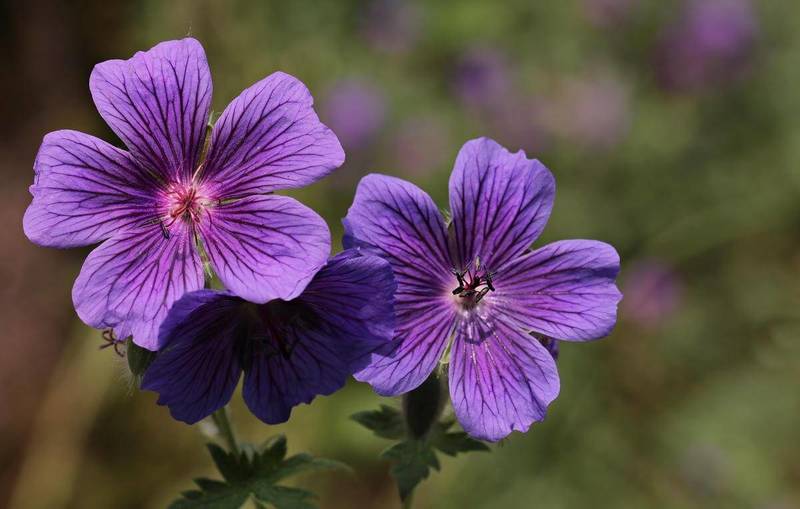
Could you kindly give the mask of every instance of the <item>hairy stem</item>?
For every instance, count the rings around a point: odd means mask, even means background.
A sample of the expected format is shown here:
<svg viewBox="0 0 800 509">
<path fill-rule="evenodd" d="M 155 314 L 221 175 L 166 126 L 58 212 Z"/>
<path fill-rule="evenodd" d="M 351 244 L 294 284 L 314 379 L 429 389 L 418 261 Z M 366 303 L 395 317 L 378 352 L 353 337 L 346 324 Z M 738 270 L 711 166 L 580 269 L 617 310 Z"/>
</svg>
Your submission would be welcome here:
<svg viewBox="0 0 800 509">
<path fill-rule="evenodd" d="M 229 451 L 238 455 L 240 451 L 239 445 L 236 439 L 232 425 L 229 419 L 229 414 L 227 406 L 224 406 L 212 414 L 212 418 L 219 431 L 219 433 L 227 444 Z"/>
</svg>

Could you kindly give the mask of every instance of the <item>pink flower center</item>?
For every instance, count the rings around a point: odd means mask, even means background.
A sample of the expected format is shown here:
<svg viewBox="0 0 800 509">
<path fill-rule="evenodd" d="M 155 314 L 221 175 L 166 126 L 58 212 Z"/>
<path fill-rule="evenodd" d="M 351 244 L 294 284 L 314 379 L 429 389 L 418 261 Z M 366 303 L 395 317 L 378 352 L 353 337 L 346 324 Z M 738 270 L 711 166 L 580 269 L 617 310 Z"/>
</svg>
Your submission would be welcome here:
<svg viewBox="0 0 800 509">
<path fill-rule="evenodd" d="M 168 217 L 164 225 L 168 227 L 180 219 L 189 222 L 199 222 L 202 211 L 209 205 L 209 200 L 201 194 L 197 187 L 193 183 L 185 186 L 176 186 L 167 193 L 167 209 Z"/>
</svg>

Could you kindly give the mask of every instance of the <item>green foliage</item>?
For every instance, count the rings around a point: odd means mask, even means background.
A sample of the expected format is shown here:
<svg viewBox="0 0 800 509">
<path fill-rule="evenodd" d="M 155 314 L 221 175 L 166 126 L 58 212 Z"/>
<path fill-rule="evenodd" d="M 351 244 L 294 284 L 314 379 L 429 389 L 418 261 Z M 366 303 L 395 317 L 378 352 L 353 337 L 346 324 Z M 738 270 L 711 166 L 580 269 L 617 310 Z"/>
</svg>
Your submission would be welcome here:
<svg viewBox="0 0 800 509">
<path fill-rule="evenodd" d="M 278 485 L 278 482 L 288 477 L 302 473 L 321 470 L 349 470 L 346 465 L 332 460 L 317 458 L 305 453 L 287 457 L 287 448 L 286 439 L 282 434 L 270 439 L 260 447 L 243 447 L 242 453 L 228 452 L 218 445 L 211 443 L 207 445 L 212 458 L 224 481 L 202 478 L 193 480 L 199 489 L 183 492 L 181 498 L 170 505 L 170 509 L 237 509 L 252 497 L 258 507 L 273 507 L 277 509 L 311 509 L 315 507 L 313 493 L 302 489 Z"/>
<path fill-rule="evenodd" d="M 411 494 L 418 484 L 428 477 L 431 469 L 440 470 L 440 464 L 436 451 L 452 456 L 469 451 L 490 451 L 485 443 L 471 438 L 462 431 L 450 431 L 454 423 L 454 419 L 447 419 L 434 423 L 425 435 L 420 438 L 413 438 L 408 431 L 402 413 L 397 409 L 383 404 L 379 410 L 355 413 L 351 418 L 373 432 L 376 436 L 393 440 L 401 440 L 383 452 L 382 457 L 392 462 L 391 473 L 397 484 L 401 500 L 406 500 Z"/>
</svg>

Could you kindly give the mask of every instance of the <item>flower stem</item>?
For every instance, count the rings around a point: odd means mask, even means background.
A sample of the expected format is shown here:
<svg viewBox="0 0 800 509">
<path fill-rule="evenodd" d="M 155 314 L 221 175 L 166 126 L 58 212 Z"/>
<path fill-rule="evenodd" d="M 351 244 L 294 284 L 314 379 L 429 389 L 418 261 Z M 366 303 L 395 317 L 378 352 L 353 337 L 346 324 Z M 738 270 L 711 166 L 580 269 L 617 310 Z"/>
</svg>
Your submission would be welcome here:
<svg viewBox="0 0 800 509">
<path fill-rule="evenodd" d="M 403 500 L 402 507 L 404 509 L 411 509 L 413 504 L 413 492 L 409 493 L 407 497 Z"/>
<path fill-rule="evenodd" d="M 226 443 L 230 451 L 237 455 L 241 452 L 234 433 L 232 425 L 229 418 L 227 405 L 212 413 L 212 418 L 219 431 L 219 433 Z"/>
</svg>

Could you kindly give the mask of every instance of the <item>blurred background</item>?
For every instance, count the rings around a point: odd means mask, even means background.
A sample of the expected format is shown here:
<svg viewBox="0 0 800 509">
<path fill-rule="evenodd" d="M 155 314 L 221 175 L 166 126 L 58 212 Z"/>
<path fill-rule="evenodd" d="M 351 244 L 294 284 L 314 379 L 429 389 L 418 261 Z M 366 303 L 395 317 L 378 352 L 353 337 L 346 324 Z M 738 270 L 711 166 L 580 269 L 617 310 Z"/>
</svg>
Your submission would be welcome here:
<svg viewBox="0 0 800 509">
<path fill-rule="evenodd" d="M 172 420 L 153 394 L 135 391 L 121 359 L 111 349 L 99 350 L 101 335 L 78 322 L 69 292 L 88 249 L 63 251 L 35 247 L 23 235 L 21 226 L 37 147 L 46 132 L 69 127 L 120 144 L 95 111 L 87 86 L 92 65 L 109 58 L 125 58 L 160 41 L 193 35 L 205 45 L 214 79 L 214 109 L 218 112 L 245 87 L 279 68 L 302 79 L 314 94 L 320 117 L 338 134 L 347 152 L 347 164 L 326 180 L 293 194 L 328 219 L 338 246 L 343 218 L 359 178 L 374 170 L 408 179 L 428 190 L 443 208 L 447 203 L 447 180 L 457 151 L 465 140 L 484 134 L 542 160 L 556 175 L 558 190 L 553 216 L 540 243 L 565 238 L 597 238 L 614 244 L 623 256 L 620 283 L 625 294 L 617 328 L 609 338 L 591 344 L 561 344 L 562 390 L 546 421 L 484 453 L 443 460 L 443 470 L 421 485 L 415 501 L 418 508 L 800 508 L 800 170 L 800 5 L 794 0 L 742 0 L 362 1 L 310 2 L 106 0 L 0 2 L 0 116 L 0 282 L 0 506 L 18 508 L 162 508 L 197 476 L 212 474 L 201 426 L 189 427 Z M 241 437 L 256 443 L 277 432 L 287 433 L 291 452 L 308 451 L 350 463 L 356 475 L 322 473 L 298 481 L 319 493 L 322 508 L 398 508 L 387 464 L 377 457 L 388 444 L 347 419 L 351 413 L 376 407 L 382 401 L 366 386 L 352 382 L 341 392 L 296 409 L 289 424 L 268 428 L 245 411 L 237 393 L 232 415 Z"/>
</svg>

